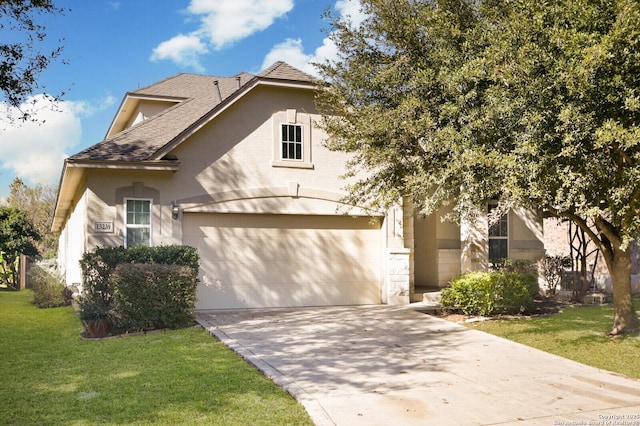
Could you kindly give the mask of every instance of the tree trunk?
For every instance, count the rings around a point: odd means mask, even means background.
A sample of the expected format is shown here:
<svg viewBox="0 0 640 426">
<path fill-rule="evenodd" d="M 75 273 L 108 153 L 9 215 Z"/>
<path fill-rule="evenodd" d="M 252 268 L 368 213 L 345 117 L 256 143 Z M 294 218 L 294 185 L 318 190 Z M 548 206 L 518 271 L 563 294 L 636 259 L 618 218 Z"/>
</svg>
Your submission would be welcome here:
<svg viewBox="0 0 640 426">
<path fill-rule="evenodd" d="M 623 250 L 613 247 L 613 254 L 607 263 L 612 282 L 613 292 L 614 318 L 613 327 L 610 333 L 612 335 L 617 335 L 637 332 L 640 325 L 636 312 L 634 308 L 631 293 L 631 259 L 629 250 Z"/>
</svg>

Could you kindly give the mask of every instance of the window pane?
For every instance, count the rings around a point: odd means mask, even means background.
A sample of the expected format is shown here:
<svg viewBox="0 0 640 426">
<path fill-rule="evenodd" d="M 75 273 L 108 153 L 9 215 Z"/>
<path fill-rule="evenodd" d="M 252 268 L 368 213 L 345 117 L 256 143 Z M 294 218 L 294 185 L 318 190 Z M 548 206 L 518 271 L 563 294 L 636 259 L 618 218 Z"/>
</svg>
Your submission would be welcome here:
<svg viewBox="0 0 640 426">
<path fill-rule="evenodd" d="M 500 259 L 508 259 L 508 248 L 507 239 L 489 239 L 489 260 L 492 261 Z"/>
<path fill-rule="evenodd" d="M 281 127 L 282 159 L 298 160 L 302 160 L 302 125 L 282 124 Z"/>
<path fill-rule="evenodd" d="M 508 223 L 507 216 L 505 215 L 500 218 L 498 222 L 490 226 L 489 231 L 489 236 L 499 236 L 504 237 L 508 236 Z"/>
<path fill-rule="evenodd" d="M 150 242 L 150 228 L 127 228 L 127 247 L 133 247 L 139 245 L 143 245 L 148 246 Z"/>
<path fill-rule="evenodd" d="M 147 225 L 151 223 L 150 205 L 150 201 L 146 200 L 127 200 L 127 208 L 126 223 L 129 225 L 134 224 L 138 224 Z"/>
</svg>

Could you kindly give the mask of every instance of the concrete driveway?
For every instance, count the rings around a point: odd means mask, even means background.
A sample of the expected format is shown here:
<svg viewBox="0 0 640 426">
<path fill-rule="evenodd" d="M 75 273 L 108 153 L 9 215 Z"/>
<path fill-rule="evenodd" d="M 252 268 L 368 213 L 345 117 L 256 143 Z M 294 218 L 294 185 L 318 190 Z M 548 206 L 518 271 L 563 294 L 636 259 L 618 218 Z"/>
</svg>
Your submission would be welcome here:
<svg viewBox="0 0 640 426">
<path fill-rule="evenodd" d="M 201 325 L 295 397 L 307 410 L 317 425 L 484 425 L 509 424 L 574 425 L 640 425 L 640 381 L 600 370 L 417 312 L 407 307 L 379 306 L 341 307 L 219 311 L 200 312 L 197 319 Z"/>
</svg>

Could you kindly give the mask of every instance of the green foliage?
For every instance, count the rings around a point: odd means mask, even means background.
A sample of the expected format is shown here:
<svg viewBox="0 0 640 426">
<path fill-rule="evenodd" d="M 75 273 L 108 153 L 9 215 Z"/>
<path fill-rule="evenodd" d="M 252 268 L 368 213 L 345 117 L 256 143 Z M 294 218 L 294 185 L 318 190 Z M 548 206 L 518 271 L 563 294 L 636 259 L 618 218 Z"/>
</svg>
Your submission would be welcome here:
<svg viewBox="0 0 640 426">
<path fill-rule="evenodd" d="M 118 313 L 119 326 L 128 331 L 134 331 L 167 328 L 179 328 L 192 325 L 194 321 L 194 308 L 196 296 L 197 278 L 198 271 L 184 266 L 153 264 L 120 264 L 115 271 L 115 285 L 114 304 Z"/>
<path fill-rule="evenodd" d="M 450 286 L 442 290 L 442 298 L 441 303 L 444 308 L 450 310 L 458 310 L 468 315 L 488 315 L 494 312 L 495 308 L 494 284 L 492 280 L 492 274 L 487 272 L 475 272 L 458 277 L 451 282 Z"/>
<path fill-rule="evenodd" d="M 16 271 L 17 260 L 20 254 L 31 256 L 37 255 L 38 251 L 35 245 L 36 241 L 40 240 L 40 236 L 25 212 L 21 210 L 10 207 L 0 206 L 0 251 L 4 260 L 0 266 L 2 269 L 2 275 L 6 280 L 6 284 L 15 288 L 17 281 L 17 269 Z"/>
<path fill-rule="evenodd" d="M 130 248 L 118 247 L 98 247 L 92 252 L 85 253 L 80 262 L 84 278 L 82 295 L 78 300 L 80 307 L 80 318 L 85 320 L 111 317 L 117 327 L 129 331 L 151 328 L 156 326 L 171 327 L 187 323 L 184 317 L 192 315 L 199 267 L 199 259 L 196 251 L 193 247 L 173 245 L 152 247 L 138 246 Z M 119 265 L 121 272 L 140 286 L 140 292 L 148 285 L 154 285 L 156 293 L 151 300 L 143 300 L 143 295 L 132 288 L 132 284 L 121 278 L 117 272 Z M 170 268 L 162 273 L 150 266 L 126 269 L 122 266 L 137 264 L 182 266 L 180 274 Z M 153 311 L 168 310 L 165 314 Z M 193 285 L 194 294 L 188 293 Z M 193 283 L 185 278 L 191 276 Z M 147 292 L 145 297 L 151 297 L 151 293 Z M 141 273 L 136 277 L 135 272 Z"/>
<path fill-rule="evenodd" d="M 553 296 L 556 294 L 558 287 L 561 283 L 564 270 L 567 268 L 571 267 L 571 258 L 567 256 L 552 256 L 544 254 L 546 255 L 539 261 L 540 268 L 540 272 L 545 282 L 546 290 L 548 296 Z"/>
<path fill-rule="evenodd" d="M 492 264 L 492 268 L 497 271 L 511 272 L 524 273 L 536 273 L 535 266 L 530 260 L 524 259 L 501 259 L 493 263 Z"/>
<path fill-rule="evenodd" d="M 67 305 L 70 303 L 63 294 L 65 286 L 61 279 L 53 274 L 48 270 L 37 264 L 33 264 L 29 269 L 27 278 L 29 283 L 33 289 L 33 303 L 40 308 L 49 308 Z"/>
<path fill-rule="evenodd" d="M 54 61 L 58 59 L 62 50 L 62 46 L 54 48 L 50 51 L 42 51 L 46 37 L 46 25 L 43 16 L 47 14 L 52 15 L 62 14 L 65 10 L 55 6 L 52 0 L 29 1 L 25 0 L 8 0 L 0 2 L 0 35 L 0 53 L 0 92 L 7 104 L 19 113 L 19 117 L 8 115 L 9 121 L 18 118 L 22 120 L 33 119 L 32 112 L 34 108 L 33 102 L 25 108 L 24 104 L 28 96 L 33 94 L 38 89 L 45 89 L 38 81 L 39 75 Z"/>
<path fill-rule="evenodd" d="M 36 242 L 36 246 L 43 258 L 48 259 L 53 258 L 57 255 L 58 243 L 57 236 L 50 232 L 50 228 L 53 218 L 57 190 L 53 187 L 38 185 L 31 187 L 27 186 L 22 180 L 16 177 L 10 185 L 10 194 L 7 200 L 8 206 L 24 211 L 32 223 L 34 228 L 42 238 Z"/>
<path fill-rule="evenodd" d="M 556 216 L 570 219 L 584 230 L 597 245 L 610 268 L 616 303 L 613 332 L 622 333 L 639 325 L 631 305 L 630 274 L 624 265 L 629 259 L 628 243 L 640 233 L 640 29 L 640 2 L 633 0 L 561 0 L 547 3 L 527 0 L 446 0 L 424 1 L 402 0 L 360 0 L 367 17 L 358 27 L 343 19 L 334 19 L 330 36 L 340 52 L 337 61 L 320 64 L 321 74 L 329 82 L 319 95 L 318 105 L 323 114 L 322 126 L 329 135 L 328 148 L 352 153 L 348 176 L 351 203 L 386 208 L 403 196 L 410 197 L 421 214 L 429 214 L 444 206 L 451 206 L 452 217 L 474 216 L 474 209 L 499 196 L 500 205 L 537 206 Z"/>
<path fill-rule="evenodd" d="M 105 298 L 101 297 L 91 290 L 86 290 L 80 295 L 76 299 L 79 308 L 78 313 L 79 318 L 84 322 L 89 321 L 98 321 L 109 318 L 112 322 L 115 315 L 111 303 L 107 304 Z"/>
<path fill-rule="evenodd" d="M 461 312 L 468 315 L 491 315 L 497 313 L 519 313 L 529 311 L 534 307 L 533 295 L 537 289 L 537 278 L 534 274 L 514 272 L 491 272 L 477 271 L 460 276 L 453 280 L 448 288 L 442 289 L 442 308 Z"/>
</svg>

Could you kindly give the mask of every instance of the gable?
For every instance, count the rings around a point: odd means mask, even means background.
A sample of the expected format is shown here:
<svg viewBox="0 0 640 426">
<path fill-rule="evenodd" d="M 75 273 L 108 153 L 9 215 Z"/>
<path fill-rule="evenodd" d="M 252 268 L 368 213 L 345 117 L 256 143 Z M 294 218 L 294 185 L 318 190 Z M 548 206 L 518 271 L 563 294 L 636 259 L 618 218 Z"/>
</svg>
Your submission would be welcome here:
<svg viewBox="0 0 640 426">
<path fill-rule="evenodd" d="M 126 95 L 107 133 L 106 139 L 66 159 L 61 176 L 53 230 L 58 231 L 63 227 L 69 206 L 73 204 L 72 189 L 83 177 L 89 168 L 100 169 L 178 171 L 182 165 L 171 152 L 214 120 L 228 108 L 258 88 L 269 86 L 285 89 L 291 88 L 311 93 L 315 90 L 315 79 L 283 63 L 277 63 L 259 75 L 241 73 L 231 77 L 222 77 L 187 74 L 179 74 Z M 241 126 L 247 125 L 251 112 L 247 111 L 243 117 Z"/>
<path fill-rule="evenodd" d="M 302 187 L 314 188 L 323 187 L 339 193 L 345 182 L 339 177 L 344 173 L 347 154 L 329 151 L 324 145 L 326 136 L 317 125 L 320 116 L 314 107 L 314 92 L 268 86 L 256 88 L 204 126 L 167 154 L 181 163 L 180 170 L 173 175 L 176 185 L 184 189 L 178 198 L 182 199 L 190 192 L 197 195 L 210 194 L 241 188 L 286 187 L 292 182 L 296 182 Z M 279 125 L 290 120 L 301 126 L 305 144 L 309 144 L 305 149 L 305 155 L 308 161 L 282 161 L 279 156 Z"/>
</svg>

